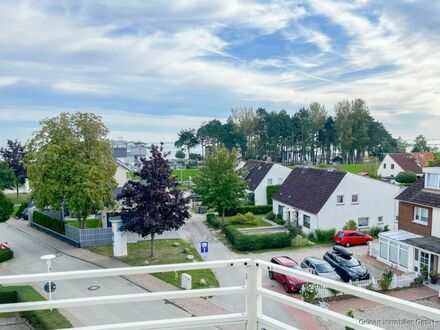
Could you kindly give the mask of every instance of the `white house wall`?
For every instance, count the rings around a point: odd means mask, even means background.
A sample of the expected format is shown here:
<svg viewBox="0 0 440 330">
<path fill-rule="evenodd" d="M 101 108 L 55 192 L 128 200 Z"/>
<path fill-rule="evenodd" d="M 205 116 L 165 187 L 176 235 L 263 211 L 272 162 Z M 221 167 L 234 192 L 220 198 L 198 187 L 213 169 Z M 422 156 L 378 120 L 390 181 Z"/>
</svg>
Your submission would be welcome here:
<svg viewBox="0 0 440 330">
<path fill-rule="evenodd" d="M 282 165 L 278 164 L 274 164 L 271 168 L 258 186 L 254 191 L 255 197 L 255 205 L 268 205 L 267 196 L 267 188 L 269 180 L 273 180 L 271 185 L 275 185 L 282 184 L 291 172 L 291 169 Z"/>
<path fill-rule="evenodd" d="M 365 229 L 375 226 L 383 226 L 388 225 L 389 229 L 393 230 L 395 226 L 396 205 L 395 198 L 400 191 L 400 187 L 377 180 L 349 173 L 348 172 L 318 214 L 318 219 L 317 228 L 324 229 L 336 228 L 337 230 L 342 229 L 345 224 L 348 220 L 353 220 L 358 221 L 358 218 L 369 217 L 369 225 Z M 344 195 L 344 205 L 338 205 L 337 201 L 337 195 Z M 352 203 L 352 195 L 358 194 L 358 203 Z M 383 223 L 379 225 L 378 219 L 381 215 L 383 218 Z"/>
<path fill-rule="evenodd" d="M 273 202 L 273 209 L 272 209 L 274 214 L 279 214 L 279 206 L 283 206 L 283 212 L 282 216 L 286 223 L 287 222 L 293 220 L 293 215 L 296 210 L 299 212 L 298 217 L 298 225 L 303 227 L 303 231 L 307 234 L 312 231 L 313 231 L 318 228 L 317 223 L 318 223 L 317 219 L 318 219 L 317 215 L 297 209 L 293 207 L 281 202 L 274 199 Z M 303 215 L 308 215 L 310 218 L 310 228 L 307 228 L 303 226 Z"/>
<path fill-rule="evenodd" d="M 396 163 L 392 157 L 387 154 L 381 163 L 378 169 L 378 174 L 382 177 L 396 177 L 400 172 L 404 172 L 404 170 Z M 394 169 L 390 169 L 392 164 L 394 165 Z M 384 164 L 386 164 L 386 168 L 384 168 Z"/>
<path fill-rule="evenodd" d="M 118 164 L 117 169 L 115 174 L 115 178 L 118 187 L 123 187 L 124 185 L 127 181 L 127 169 L 119 165 Z"/>
</svg>

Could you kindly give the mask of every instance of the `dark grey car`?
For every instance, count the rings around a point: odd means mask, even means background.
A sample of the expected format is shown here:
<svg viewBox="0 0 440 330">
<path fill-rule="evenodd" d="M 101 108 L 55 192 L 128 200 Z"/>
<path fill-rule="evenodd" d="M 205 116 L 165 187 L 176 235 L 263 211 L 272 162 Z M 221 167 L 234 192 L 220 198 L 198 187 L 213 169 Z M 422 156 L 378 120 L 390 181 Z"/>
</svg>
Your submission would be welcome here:
<svg viewBox="0 0 440 330">
<path fill-rule="evenodd" d="M 340 280 L 340 276 L 338 275 L 330 264 L 324 260 L 318 258 L 312 257 L 306 257 L 301 264 L 301 267 L 309 271 L 313 274 L 334 280 Z"/>
</svg>

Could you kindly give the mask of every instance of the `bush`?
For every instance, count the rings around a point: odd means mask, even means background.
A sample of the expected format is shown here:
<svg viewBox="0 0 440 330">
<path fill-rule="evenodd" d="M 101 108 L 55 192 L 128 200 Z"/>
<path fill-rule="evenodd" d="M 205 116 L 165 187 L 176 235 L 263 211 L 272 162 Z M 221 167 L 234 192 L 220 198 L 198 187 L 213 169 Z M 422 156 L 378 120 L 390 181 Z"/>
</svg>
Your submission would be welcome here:
<svg viewBox="0 0 440 330">
<path fill-rule="evenodd" d="M 301 296 L 302 296 L 304 301 L 310 303 L 314 302 L 316 299 L 318 295 L 318 290 L 316 285 L 311 283 L 307 284 L 305 284 L 302 288 L 300 292 Z"/>
<path fill-rule="evenodd" d="M 297 226 L 295 226 L 290 223 L 288 223 L 287 227 L 290 234 L 292 238 L 294 238 L 299 235 L 300 235 L 301 231 L 301 228 Z"/>
<path fill-rule="evenodd" d="M 414 282 L 413 280 L 414 285 L 418 286 L 419 285 L 423 285 L 424 279 L 422 275 L 420 273 L 414 280 Z"/>
<path fill-rule="evenodd" d="M 316 229 L 314 232 L 314 234 L 316 241 L 324 243 L 331 242 L 332 242 L 336 231 L 337 230 L 333 228 L 328 230 L 324 230 Z"/>
<path fill-rule="evenodd" d="M 244 214 L 248 212 L 250 212 L 254 214 L 265 214 L 272 210 L 272 205 L 244 205 L 239 207 L 225 210 L 225 216 L 233 216 L 239 213 Z"/>
<path fill-rule="evenodd" d="M 256 218 L 254 214 L 249 212 L 245 214 L 240 214 L 240 213 L 233 217 L 229 220 L 229 224 L 256 224 Z"/>
<path fill-rule="evenodd" d="M 9 249 L 0 249 L 0 263 L 4 262 L 13 258 L 13 254 L 14 255 L 12 250 L 8 248 Z"/>
<path fill-rule="evenodd" d="M 393 272 L 391 269 L 388 269 L 382 274 L 382 278 L 379 280 L 379 284 L 382 290 L 387 291 L 390 287 L 393 277 Z"/>
<path fill-rule="evenodd" d="M 282 225 L 285 223 L 281 215 L 279 214 L 277 214 L 274 220 L 277 224 Z"/>
<path fill-rule="evenodd" d="M 395 177 L 395 181 L 402 184 L 410 184 L 414 183 L 417 179 L 417 175 L 415 173 L 411 172 L 401 172 Z"/>
<path fill-rule="evenodd" d="M 48 330 L 54 329 L 71 328 L 72 324 L 57 310 L 49 311 L 51 310 L 38 310 L 36 311 L 30 311 L 20 312 L 20 316 L 28 321 L 34 329 L 39 330 L 47 329 Z M 19 303 L 39 301 L 44 301 L 45 299 L 36 291 L 30 286 L 9 286 L 7 287 L 0 287 L 0 303 Z"/>
<path fill-rule="evenodd" d="M 54 218 L 48 216 L 38 211 L 34 211 L 32 217 L 32 222 L 59 233 L 63 235 L 65 235 L 65 233 L 64 222 Z"/>
<path fill-rule="evenodd" d="M 22 214 L 24 210 L 24 209 L 28 207 L 28 203 L 26 202 L 22 202 L 20 206 L 17 210 L 15 214 L 16 219 L 17 218 L 21 218 Z"/>
<path fill-rule="evenodd" d="M 221 222 L 219 218 L 214 214 L 210 213 L 209 212 L 206 216 L 207 222 L 208 224 L 212 226 L 212 227 L 217 229 L 221 227 Z"/>
<path fill-rule="evenodd" d="M 189 159 L 192 160 L 197 161 L 201 161 L 203 160 L 203 156 L 201 154 L 193 153 L 189 153 Z"/>
<path fill-rule="evenodd" d="M 267 213 L 265 217 L 267 219 L 272 221 L 275 220 L 276 215 L 272 212 L 274 211 L 271 211 Z"/>
<path fill-rule="evenodd" d="M 274 204 L 273 203 L 273 197 L 277 192 L 281 186 L 282 185 L 271 185 L 266 187 L 266 191 L 267 203 L 270 205 Z"/>
<path fill-rule="evenodd" d="M 0 222 L 3 222 L 8 220 L 12 214 L 14 209 L 14 205 L 5 195 L 1 190 L 0 193 Z"/>
<path fill-rule="evenodd" d="M 357 222 L 354 220 L 348 220 L 344 226 L 343 229 L 346 230 L 357 230 L 358 226 L 357 227 Z"/>
<path fill-rule="evenodd" d="M 175 155 L 176 158 L 179 159 L 183 159 L 187 156 L 186 155 L 182 150 L 178 150 Z"/>
<path fill-rule="evenodd" d="M 368 230 L 368 234 L 373 237 L 377 237 L 379 233 L 384 231 L 384 229 L 382 227 L 378 226 L 374 226 L 372 227 Z"/>
<path fill-rule="evenodd" d="M 226 226 L 222 228 L 227 239 L 237 250 L 242 251 L 253 251 L 265 249 L 280 248 L 291 246 L 291 238 L 290 234 L 286 232 L 266 234 L 252 235 L 246 235 L 242 233 L 238 230 L 232 226 Z"/>
<path fill-rule="evenodd" d="M 351 318 L 355 318 L 354 315 L 353 310 L 349 309 L 346 312 L 346 316 L 350 317 Z M 345 330 L 354 330 L 356 329 L 347 326 L 346 325 Z"/>
<path fill-rule="evenodd" d="M 245 205 L 250 206 L 254 206 L 255 204 L 255 194 L 253 193 L 246 193 L 245 199 L 244 201 Z"/>
</svg>

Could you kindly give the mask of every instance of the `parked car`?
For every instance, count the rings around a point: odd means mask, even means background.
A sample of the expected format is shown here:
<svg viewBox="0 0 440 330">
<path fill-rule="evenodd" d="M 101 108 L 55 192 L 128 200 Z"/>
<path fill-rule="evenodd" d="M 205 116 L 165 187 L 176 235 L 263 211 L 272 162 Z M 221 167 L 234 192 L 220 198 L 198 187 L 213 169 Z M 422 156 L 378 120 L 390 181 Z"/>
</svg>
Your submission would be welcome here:
<svg viewBox="0 0 440 330">
<path fill-rule="evenodd" d="M 312 257 L 306 257 L 301 264 L 301 267 L 308 270 L 313 274 L 324 277 L 334 280 L 340 280 L 339 276 L 331 266 L 331 265 L 324 260 L 318 258 Z"/>
<path fill-rule="evenodd" d="M 357 259 L 353 257 L 351 252 L 345 248 L 340 246 L 334 246 L 332 250 L 326 252 L 324 256 L 324 260 L 328 262 L 334 269 L 344 282 L 369 279 L 370 275 L 367 268 L 362 265 Z"/>
<path fill-rule="evenodd" d="M 307 282 L 300 279 L 289 276 L 273 271 L 269 271 L 269 278 L 277 281 L 283 285 L 285 292 L 299 292 L 302 288 L 303 285 L 307 283 Z M 300 265 L 294 260 L 287 256 L 279 256 L 277 257 L 273 257 L 271 260 L 272 263 L 294 269 L 302 270 Z"/>
<path fill-rule="evenodd" d="M 352 245 L 366 244 L 373 239 L 370 235 L 354 230 L 341 230 L 336 233 L 334 237 L 334 240 L 336 244 L 342 245 L 346 247 L 350 247 Z"/>
<path fill-rule="evenodd" d="M 26 208 L 22 211 L 21 218 L 25 220 L 29 220 L 29 216 L 28 215 L 29 210 L 30 209 Z"/>
</svg>

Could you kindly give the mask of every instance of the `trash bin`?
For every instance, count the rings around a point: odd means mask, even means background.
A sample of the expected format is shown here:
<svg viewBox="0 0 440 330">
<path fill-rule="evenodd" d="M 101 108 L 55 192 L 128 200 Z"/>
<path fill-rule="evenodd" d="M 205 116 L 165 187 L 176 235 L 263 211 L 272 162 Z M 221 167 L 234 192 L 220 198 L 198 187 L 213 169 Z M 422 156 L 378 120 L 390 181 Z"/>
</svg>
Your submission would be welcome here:
<svg viewBox="0 0 440 330">
<path fill-rule="evenodd" d="M 205 214 L 206 212 L 206 207 L 204 206 L 199 206 L 199 213 L 201 214 Z"/>
</svg>

